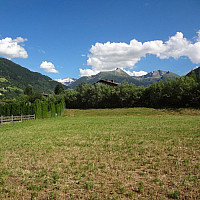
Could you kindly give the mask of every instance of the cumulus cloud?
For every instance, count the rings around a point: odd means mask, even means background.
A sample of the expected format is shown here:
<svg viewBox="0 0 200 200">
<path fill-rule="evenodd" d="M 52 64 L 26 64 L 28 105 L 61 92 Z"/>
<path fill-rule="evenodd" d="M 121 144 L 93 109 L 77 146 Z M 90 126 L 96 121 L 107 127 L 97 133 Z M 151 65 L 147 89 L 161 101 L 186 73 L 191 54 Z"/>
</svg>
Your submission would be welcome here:
<svg viewBox="0 0 200 200">
<path fill-rule="evenodd" d="M 45 61 L 44 60 L 40 66 L 40 68 L 44 69 L 44 71 L 52 73 L 59 73 L 55 68 L 54 64 L 50 62 Z"/>
<path fill-rule="evenodd" d="M 132 72 L 128 70 L 124 70 L 125 72 L 131 76 L 142 76 L 147 74 L 147 72 L 143 71 L 138 71 L 140 72 L 134 71 Z"/>
<path fill-rule="evenodd" d="M 171 57 L 178 60 L 181 56 L 185 56 L 189 58 L 192 62 L 197 64 L 200 63 L 200 30 L 197 32 L 198 36 L 197 42 L 193 43 L 182 35 L 184 34 L 178 31 L 174 36 L 170 37 L 165 43 L 161 40 L 148 41 L 143 43 L 138 41 L 135 39 L 131 40 L 129 44 L 125 43 L 117 43 L 113 42 L 113 43 L 109 42 L 105 43 L 97 43 L 91 47 L 89 56 L 88 54 L 87 65 L 92 66 L 92 69 L 80 69 L 80 75 L 90 74 L 94 74 L 103 71 L 113 70 L 118 67 L 119 68 L 130 68 L 134 67 L 136 63 L 140 61 L 142 57 L 146 57 L 147 54 L 157 55 L 156 56 L 161 59 L 167 59 Z M 128 71 L 131 73 L 136 73 L 132 72 Z"/>
<path fill-rule="evenodd" d="M 96 71 L 96 72 L 90 69 L 81 69 L 80 67 L 79 72 L 80 70 L 80 75 L 83 76 L 88 76 L 95 75 L 100 72 L 98 71 Z"/>
<path fill-rule="evenodd" d="M 27 41 L 28 40 L 21 37 L 17 37 L 16 39 L 9 38 L 11 37 L 7 37 L 5 38 L 0 40 L 0 55 L 1 55 L 9 59 L 11 59 L 15 57 L 27 58 L 28 56 L 27 51 L 21 46 L 23 46 L 23 42 Z M 22 43 L 20 46 L 19 43 Z"/>
</svg>

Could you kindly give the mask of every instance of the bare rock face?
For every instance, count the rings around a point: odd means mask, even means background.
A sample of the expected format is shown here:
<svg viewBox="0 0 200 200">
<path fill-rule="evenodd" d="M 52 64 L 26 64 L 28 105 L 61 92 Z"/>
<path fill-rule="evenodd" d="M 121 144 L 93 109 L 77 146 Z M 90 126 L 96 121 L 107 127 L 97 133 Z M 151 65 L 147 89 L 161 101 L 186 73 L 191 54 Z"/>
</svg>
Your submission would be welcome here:
<svg viewBox="0 0 200 200">
<path fill-rule="evenodd" d="M 146 75 L 144 75 L 144 78 L 152 77 L 155 78 L 160 78 L 164 75 L 170 72 L 168 70 L 168 72 L 160 70 L 156 70 L 156 71 L 151 72 Z"/>
</svg>

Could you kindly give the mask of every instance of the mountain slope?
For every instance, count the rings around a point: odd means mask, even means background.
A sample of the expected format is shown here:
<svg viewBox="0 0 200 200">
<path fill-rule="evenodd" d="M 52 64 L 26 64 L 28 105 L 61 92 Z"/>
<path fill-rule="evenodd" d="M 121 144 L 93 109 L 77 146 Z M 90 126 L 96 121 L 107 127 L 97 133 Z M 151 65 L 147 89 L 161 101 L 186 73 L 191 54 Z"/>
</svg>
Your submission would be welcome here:
<svg viewBox="0 0 200 200">
<path fill-rule="evenodd" d="M 118 68 L 117 69 L 113 71 L 101 72 L 96 75 L 90 76 L 85 76 L 80 78 L 70 85 L 70 87 L 74 88 L 79 84 L 84 81 L 89 84 L 92 84 L 100 80 L 113 80 L 118 83 L 120 83 L 124 81 L 126 82 L 135 84 L 137 86 L 147 86 L 151 84 L 160 80 L 166 81 L 168 79 L 174 79 L 180 76 L 178 76 L 178 75 L 168 71 L 168 72 L 160 70 L 155 71 L 151 72 L 146 75 L 137 77 L 128 75 L 126 72 Z"/>
<path fill-rule="evenodd" d="M 26 68 L 20 66 L 9 60 L 2 58 L 0 58 L 0 87 L 1 91 L 0 92 L 4 94 L 5 95 L 10 92 L 20 93 L 21 92 L 26 88 L 28 84 L 32 85 L 33 87 L 34 92 L 37 92 L 41 93 L 43 92 L 48 93 L 52 93 L 53 92 L 55 87 L 58 83 L 50 78 L 39 73 L 30 71 Z"/>
<path fill-rule="evenodd" d="M 114 80 L 114 82 L 120 83 L 124 81 L 128 82 L 129 83 L 133 83 L 137 86 L 143 85 L 139 81 L 135 79 L 131 76 L 129 75 L 124 71 L 118 68 L 116 70 L 112 71 L 101 72 L 95 75 L 89 76 L 85 76 L 80 78 L 70 85 L 70 87 L 74 88 L 79 84 L 84 81 L 89 84 L 92 84 L 100 80 Z"/>
<path fill-rule="evenodd" d="M 161 80 L 165 82 L 166 80 L 171 79 L 175 79 L 179 77 L 180 77 L 180 76 L 174 73 L 167 71 L 158 70 L 151 72 L 143 76 L 135 77 L 134 78 L 140 81 L 141 81 L 141 83 L 145 86 L 152 84 L 153 82 L 157 82 Z"/>
<path fill-rule="evenodd" d="M 198 67 L 194 69 L 189 72 L 186 76 L 194 76 L 194 75 L 197 77 L 193 77 L 199 81 L 200 81 L 200 67 Z"/>
</svg>

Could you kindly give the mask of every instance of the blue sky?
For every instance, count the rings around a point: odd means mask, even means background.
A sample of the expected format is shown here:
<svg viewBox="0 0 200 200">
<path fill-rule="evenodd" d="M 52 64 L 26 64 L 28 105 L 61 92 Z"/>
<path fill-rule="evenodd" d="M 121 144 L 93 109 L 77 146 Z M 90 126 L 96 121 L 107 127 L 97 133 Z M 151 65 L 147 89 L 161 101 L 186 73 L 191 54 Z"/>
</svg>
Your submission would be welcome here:
<svg viewBox="0 0 200 200">
<path fill-rule="evenodd" d="M 159 69 L 173 72 L 178 74 L 183 75 L 200 64 L 200 0 L 170 0 L 166 1 L 156 0 L 67 0 L 29 0 L 0 0 L 1 6 L 0 19 L 0 56 L 8 58 L 14 62 L 33 71 L 46 75 L 54 79 L 69 77 L 74 78 L 78 78 L 82 75 L 89 75 L 97 73 L 100 71 L 112 70 L 117 67 L 121 67 L 131 74 L 134 72 L 148 72 Z"/>
</svg>

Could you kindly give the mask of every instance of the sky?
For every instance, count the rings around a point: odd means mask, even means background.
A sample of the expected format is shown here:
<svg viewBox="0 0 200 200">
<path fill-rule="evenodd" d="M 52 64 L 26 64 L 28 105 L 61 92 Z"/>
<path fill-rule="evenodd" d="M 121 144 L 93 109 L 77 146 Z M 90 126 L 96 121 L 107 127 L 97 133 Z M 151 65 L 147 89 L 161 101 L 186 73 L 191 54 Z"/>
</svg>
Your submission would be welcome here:
<svg viewBox="0 0 200 200">
<path fill-rule="evenodd" d="M 180 75 L 185 75 L 191 70 L 200 65 L 200 0 L 106 0 L 5 0 L 0 0 L 0 57 L 7 58 L 20 65 L 27 68 L 32 71 L 37 72 L 55 79 L 70 77 L 71 78 L 79 78 L 83 76 L 96 74 L 101 71 L 113 70 L 117 68 L 121 68 L 131 75 L 142 75 L 158 69 L 166 71 L 170 71 Z"/>
</svg>

